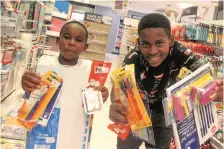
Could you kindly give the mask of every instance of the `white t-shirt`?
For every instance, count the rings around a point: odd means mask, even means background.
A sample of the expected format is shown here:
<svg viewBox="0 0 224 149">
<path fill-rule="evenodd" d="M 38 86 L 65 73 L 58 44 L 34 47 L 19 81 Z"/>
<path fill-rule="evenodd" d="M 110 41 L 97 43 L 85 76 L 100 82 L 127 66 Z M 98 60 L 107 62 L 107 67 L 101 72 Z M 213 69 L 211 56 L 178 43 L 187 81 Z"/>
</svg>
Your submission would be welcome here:
<svg viewBox="0 0 224 149">
<path fill-rule="evenodd" d="M 91 68 L 92 61 L 89 60 L 79 59 L 78 63 L 74 66 L 66 66 L 59 64 L 58 57 L 54 56 L 43 56 L 38 60 L 37 71 L 42 74 L 50 70 L 55 71 L 59 76 L 63 78 L 63 84 L 60 96 L 59 95 L 58 101 L 56 107 L 60 107 L 60 116 L 58 133 L 57 142 L 57 149 L 82 149 L 82 141 L 84 133 L 84 127 L 86 118 L 84 112 L 84 108 L 82 107 L 81 90 L 82 89 L 88 86 L 88 80 Z"/>
</svg>

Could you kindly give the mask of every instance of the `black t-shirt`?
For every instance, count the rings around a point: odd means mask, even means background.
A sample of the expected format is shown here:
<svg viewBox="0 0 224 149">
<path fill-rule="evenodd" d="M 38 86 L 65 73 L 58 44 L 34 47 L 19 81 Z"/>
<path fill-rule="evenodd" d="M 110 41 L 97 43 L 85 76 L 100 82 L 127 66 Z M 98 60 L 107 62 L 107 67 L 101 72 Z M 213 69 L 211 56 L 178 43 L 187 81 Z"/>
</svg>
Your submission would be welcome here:
<svg viewBox="0 0 224 149">
<path fill-rule="evenodd" d="M 159 110 L 159 111 L 163 109 L 162 105 L 162 101 L 166 96 L 166 89 L 172 85 L 177 82 L 177 77 L 182 67 L 186 66 L 185 67 L 192 71 L 196 70 L 197 68 L 201 66 L 201 62 L 196 58 L 194 54 L 191 50 L 186 48 L 186 47 L 175 41 L 173 46 L 170 49 L 169 54 L 165 60 L 164 60 L 160 66 L 156 67 L 151 67 L 147 61 L 141 54 L 139 50 L 135 49 L 129 52 L 126 56 L 124 60 L 123 65 L 134 64 L 135 66 L 135 75 L 138 88 L 140 92 L 143 97 L 143 101 L 146 107 L 153 109 Z"/>
</svg>

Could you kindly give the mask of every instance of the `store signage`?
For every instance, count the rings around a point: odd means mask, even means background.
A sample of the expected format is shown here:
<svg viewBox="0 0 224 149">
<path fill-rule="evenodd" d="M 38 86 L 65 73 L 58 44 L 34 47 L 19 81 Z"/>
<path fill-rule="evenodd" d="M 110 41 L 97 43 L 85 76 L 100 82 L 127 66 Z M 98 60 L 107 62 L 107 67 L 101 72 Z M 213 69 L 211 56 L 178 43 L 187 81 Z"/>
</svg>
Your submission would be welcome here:
<svg viewBox="0 0 224 149">
<path fill-rule="evenodd" d="M 140 19 L 144 16 L 142 15 L 140 15 L 131 13 L 130 17 L 134 19 L 135 19 L 142 20 Z"/>
<path fill-rule="evenodd" d="M 92 22 L 94 22 L 98 23 L 111 25 L 112 21 L 112 18 L 110 17 L 101 15 L 89 13 L 85 13 L 85 15 L 84 20 Z"/>
<path fill-rule="evenodd" d="M 193 6 L 195 7 L 190 7 L 183 10 L 182 15 L 182 17 L 185 16 L 193 15 L 197 15 L 198 6 Z"/>
<path fill-rule="evenodd" d="M 122 16 L 127 16 L 128 12 L 128 10 L 129 0 L 114 0 L 114 4 L 112 10 L 113 13 L 120 14 Z"/>
<path fill-rule="evenodd" d="M 103 16 L 101 15 L 89 13 L 85 13 L 85 15 L 84 20 L 93 22 L 102 23 L 102 20 Z"/>
</svg>

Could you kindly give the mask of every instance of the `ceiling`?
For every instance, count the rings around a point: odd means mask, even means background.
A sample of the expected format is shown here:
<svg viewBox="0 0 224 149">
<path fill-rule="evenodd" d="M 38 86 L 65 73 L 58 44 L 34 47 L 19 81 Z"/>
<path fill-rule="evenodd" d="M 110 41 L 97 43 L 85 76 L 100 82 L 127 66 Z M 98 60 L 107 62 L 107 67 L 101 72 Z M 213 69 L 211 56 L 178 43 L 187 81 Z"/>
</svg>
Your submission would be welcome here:
<svg viewBox="0 0 224 149">
<path fill-rule="evenodd" d="M 176 6 L 176 4 L 181 3 L 185 3 L 192 4 L 196 6 L 217 6 L 218 4 L 218 0 L 195 0 L 197 1 L 191 0 L 178 0 L 174 1 L 170 0 L 144 0 L 140 1 L 134 0 L 129 0 L 129 10 L 145 13 L 150 13 L 148 12 L 156 11 L 160 10 L 161 11 L 165 9 L 168 4 L 170 8 L 178 10 L 179 9 L 183 9 Z M 90 5 L 91 4 L 103 6 L 109 7 L 113 7 L 114 1 L 115 0 L 106 0 L 108 1 L 102 0 L 89 0 Z"/>
</svg>

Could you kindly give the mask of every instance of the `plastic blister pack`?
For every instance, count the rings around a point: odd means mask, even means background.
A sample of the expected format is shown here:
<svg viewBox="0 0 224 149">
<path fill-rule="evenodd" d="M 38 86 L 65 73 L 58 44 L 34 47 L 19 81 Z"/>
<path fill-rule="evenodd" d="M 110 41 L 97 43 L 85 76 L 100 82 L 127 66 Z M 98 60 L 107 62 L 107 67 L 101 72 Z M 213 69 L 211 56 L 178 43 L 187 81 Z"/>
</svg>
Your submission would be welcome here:
<svg viewBox="0 0 224 149">
<path fill-rule="evenodd" d="M 121 103 L 128 107 L 126 115 L 130 126 L 132 131 L 137 129 L 151 126 L 152 124 L 145 107 L 138 90 L 135 82 L 134 75 L 134 65 L 130 65 L 126 67 L 122 67 L 115 70 L 112 75 L 112 79 L 113 79 L 116 91 L 119 96 Z"/>
<path fill-rule="evenodd" d="M 211 69 L 208 63 L 185 78 L 173 85 L 167 89 L 167 98 L 163 100 L 163 104 L 166 124 L 167 126 L 172 124 L 177 145 L 177 149 L 197 148 L 212 136 L 214 135 L 217 130 L 218 126 L 217 113 L 215 109 L 215 104 L 212 102 L 216 99 L 217 95 L 215 90 L 216 86 L 216 81 L 211 74 Z"/>
<path fill-rule="evenodd" d="M 25 100 L 20 110 L 19 111 L 18 117 L 18 121 L 23 125 L 29 130 L 31 130 L 37 123 L 40 117 L 42 116 L 46 109 L 49 103 L 50 103 L 54 96 L 57 91 L 61 89 L 59 87 L 62 83 L 63 80 L 58 75 L 51 71 L 49 71 L 43 75 L 41 80 L 42 82 L 42 86 L 38 89 L 30 93 L 26 92 L 25 96 Z"/>
<path fill-rule="evenodd" d="M 82 97 L 84 105 L 84 107 L 86 114 L 92 114 L 98 111 L 101 111 L 102 110 L 103 102 L 102 95 L 100 91 L 95 90 L 92 88 L 87 88 L 83 90 L 82 91 Z"/>
</svg>

